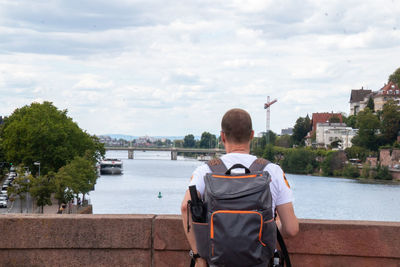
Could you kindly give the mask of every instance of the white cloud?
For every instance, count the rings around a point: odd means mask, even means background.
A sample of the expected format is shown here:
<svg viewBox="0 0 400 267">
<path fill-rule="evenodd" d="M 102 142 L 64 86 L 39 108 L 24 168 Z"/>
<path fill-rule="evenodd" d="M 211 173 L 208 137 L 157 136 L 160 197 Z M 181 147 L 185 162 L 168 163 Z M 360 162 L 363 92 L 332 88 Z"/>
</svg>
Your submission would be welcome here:
<svg viewBox="0 0 400 267">
<path fill-rule="evenodd" d="M 70 116 L 91 133 L 108 133 L 170 135 L 200 134 L 205 130 L 217 133 L 219 129 L 219 120 L 227 109 L 238 106 L 250 111 L 256 133 L 265 129 L 265 112 L 263 105 L 268 95 L 279 100 L 271 110 L 271 128 L 276 131 L 293 125 L 298 116 L 325 111 L 348 111 L 349 90 L 363 86 L 376 90 L 386 81 L 389 74 L 399 67 L 400 47 L 400 3 L 396 1 L 349 1 L 345 3 L 334 1 L 227 1 L 172 1 L 167 5 L 162 1 L 86 1 L 80 3 L 52 1 L 0 1 L 0 34 L 2 38 L 0 45 L 0 115 L 8 115 L 16 108 L 34 101 L 49 100 L 61 109 L 68 108 Z"/>
</svg>

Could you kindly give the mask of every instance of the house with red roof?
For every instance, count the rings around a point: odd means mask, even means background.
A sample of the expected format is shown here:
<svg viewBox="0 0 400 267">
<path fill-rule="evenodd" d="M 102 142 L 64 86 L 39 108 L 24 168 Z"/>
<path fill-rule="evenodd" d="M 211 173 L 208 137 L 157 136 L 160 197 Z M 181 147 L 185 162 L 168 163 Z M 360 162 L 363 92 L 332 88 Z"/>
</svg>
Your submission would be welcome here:
<svg viewBox="0 0 400 267">
<path fill-rule="evenodd" d="M 390 83 L 384 85 L 379 91 L 375 92 L 373 96 L 374 104 L 375 111 L 382 110 L 384 105 L 387 101 L 391 99 L 394 100 L 397 105 L 400 105 L 400 90 L 397 84 L 396 84 L 392 82 L 388 82 Z"/>
</svg>

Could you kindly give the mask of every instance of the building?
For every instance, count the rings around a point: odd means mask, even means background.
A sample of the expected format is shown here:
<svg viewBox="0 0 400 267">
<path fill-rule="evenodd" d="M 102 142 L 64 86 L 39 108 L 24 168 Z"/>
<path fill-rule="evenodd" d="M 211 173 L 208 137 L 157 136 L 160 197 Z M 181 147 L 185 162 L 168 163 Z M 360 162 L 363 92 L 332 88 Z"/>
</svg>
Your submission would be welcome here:
<svg viewBox="0 0 400 267">
<path fill-rule="evenodd" d="M 351 90 L 350 103 L 350 115 L 357 115 L 359 111 L 361 111 L 365 108 L 372 93 L 372 90 L 364 90 L 363 87 L 360 89 L 353 89 Z"/>
<path fill-rule="evenodd" d="M 374 102 L 374 111 L 382 110 L 384 105 L 387 101 L 391 99 L 395 101 L 400 106 L 400 91 L 399 86 L 392 82 L 388 82 L 390 83 L 384 85 L 380 90 L 373 92 L 370 90 L 364 90 L 363 88 L 359 89 L 355 89 L 351 90 L 350 103 L 350 115 L 356 115 L 365 108 L 368 102 L 369 98 L 372 98 Z"/>
<path fill-rule="evenodd" d="M 388 82 L 390 83 L 384 85 L 381 89 L 373 94 L 374 106 L 375 111 L 382 110 L 384 105 L 387 101 L 391 99 L 395 101 L 399 106 L 400 104 L 400 91 L 399 86 L 392 82 Z"/>
<path fill-rule="evenodd" d="M 281 135 L 292 135 L 293 133 L 293 128 L 288 127 L 290 128 L 281 129 Z"/>
<path fill-rule="evenodd" d="M 311 131 L 307 134 L 305 142 L 307 146 L 311 146 L 317 140 L 314 140 L 316 136 L 315 136 L 317 129 L 317 124 L 320 123 L 329 123 L 332 118 L 337 118 L 338 122 L 336 123 L 343 123 L 343 118 L 341 113 L 325 112 L 323 113 L 313 113 L 312 116 L 311 123 L 312 127 Z"/>
<path fill-rule="evenodd" d="M 343 123 L 331 123 L 317 123 L 316 130 L 316 144 L 318 147 L 322 147 L 326 148 L 334 143 L 332 142 L 338 141 L 338 149 L 345 149 L 352 146 L 352 141 L 351 143 L 352 138 L 356 135 L 358 130 L 347 126 Z"/>
</svg>

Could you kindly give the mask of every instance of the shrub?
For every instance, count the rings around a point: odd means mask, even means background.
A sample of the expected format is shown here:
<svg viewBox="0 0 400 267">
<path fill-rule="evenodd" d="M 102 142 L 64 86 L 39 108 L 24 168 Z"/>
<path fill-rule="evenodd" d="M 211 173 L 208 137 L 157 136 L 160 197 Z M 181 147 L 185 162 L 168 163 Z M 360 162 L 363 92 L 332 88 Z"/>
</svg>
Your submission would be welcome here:
<svg viewBox="0 0 400 267">
<path fill-rule="evenodd" d="M 344 167 L 343 171 L 343 175 L 346 177 L 352 178 L 356 178 L 360 176 L 359 170 L 358 170 L 357 166 L 351 165 L 353 164 L 348 164 Z"/>
</svg>

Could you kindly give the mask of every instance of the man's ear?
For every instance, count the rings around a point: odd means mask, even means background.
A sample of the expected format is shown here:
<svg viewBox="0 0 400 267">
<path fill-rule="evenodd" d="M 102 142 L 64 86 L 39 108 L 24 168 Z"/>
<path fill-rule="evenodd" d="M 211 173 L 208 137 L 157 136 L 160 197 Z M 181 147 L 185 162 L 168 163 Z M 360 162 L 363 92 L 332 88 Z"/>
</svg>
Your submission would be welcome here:
<svg viewBox="0 0 400 267">
<path fill-rule="evenodd" d="M 254 130 L 252 130 L 250 137 L 250 142 L 254 137 Z"/>
<path fill-rule="evenodd" d="M 221 131 L 220 133 L 222 142 L 225 143 L 226 142 L 226 138 L 224 132 Z"/>
</svg>

